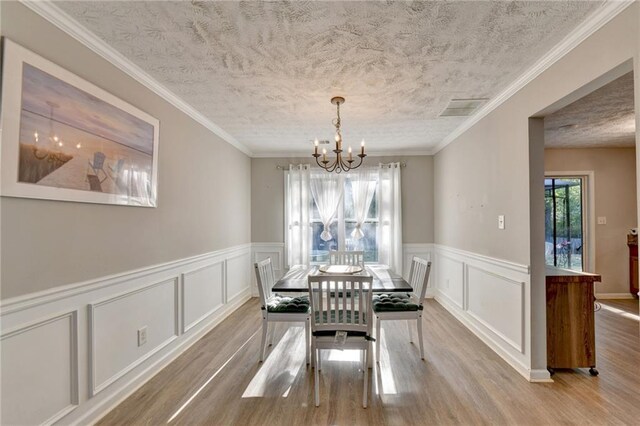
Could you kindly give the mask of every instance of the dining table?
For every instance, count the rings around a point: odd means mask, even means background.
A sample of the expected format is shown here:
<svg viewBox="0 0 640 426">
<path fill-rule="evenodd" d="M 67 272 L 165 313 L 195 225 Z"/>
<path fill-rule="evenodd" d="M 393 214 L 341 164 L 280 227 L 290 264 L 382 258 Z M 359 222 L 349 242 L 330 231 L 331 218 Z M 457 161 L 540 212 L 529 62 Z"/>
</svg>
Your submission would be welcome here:
<svg viewBox="0 0 640 426">
<path fill-rule="evenodd" d="M 372 276 L 372 287 L 374 293 L 387 293 L 396 292 L 409 293 L 413 291 L 412 287 L 404 278 L 388 268 L 383 266 L 371 265 L 366 265 L 361 272 L 354 273 L 355 276 Z M 276 282 L 272 288 L 273 293 L 297 293 L 308 292 L 308 276 L 313 275 L 325 275 L 329 276 L 333 274 L 326 274 L 320 271 L 321 265 L 300 265 L 293 267 L 281 278 Z"/>
</svg>

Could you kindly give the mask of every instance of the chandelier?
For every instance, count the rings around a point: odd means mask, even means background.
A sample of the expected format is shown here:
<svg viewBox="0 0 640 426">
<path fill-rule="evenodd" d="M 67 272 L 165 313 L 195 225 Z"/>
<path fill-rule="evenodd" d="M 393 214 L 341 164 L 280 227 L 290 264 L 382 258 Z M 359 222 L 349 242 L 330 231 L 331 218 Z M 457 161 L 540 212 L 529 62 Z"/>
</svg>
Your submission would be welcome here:
<svg viewBox="0 0 640 426">
<path fill-rule="evenodd" d="M 352 169 L 358 168 L 362 164 L 363 160 L 366 156 L 365 151 L 365 143 L 362 139 L 360 154 L 356 154 L 360 161 L 355 165 L 353 165 L 354 161 L 351 146 L 348 147 L 348 151 L 347 160 L 343 159 L 342 152 L 342 143 L 340 109 L 340 105 L 345 103 L 344 97 L 333 97 L 330 102 L 336 106 L 337 110 L 337 118 L 332 121 L 336 129 L 335 138 L 336 148 L 332 151 L 336 154 L 336 158 L 332 161 L 327 159 L 327 151 L 324 147 L 321 154 L 318 153 L 318 148 L 319 142 L 317 137 L 314 142 L 314 152 L 313 156 L 320 167 L 329 172 L 337 172 L 335 173 L 347 172 Z M 322 160 L 318 159 L 322 156 Z"/>
</svg>

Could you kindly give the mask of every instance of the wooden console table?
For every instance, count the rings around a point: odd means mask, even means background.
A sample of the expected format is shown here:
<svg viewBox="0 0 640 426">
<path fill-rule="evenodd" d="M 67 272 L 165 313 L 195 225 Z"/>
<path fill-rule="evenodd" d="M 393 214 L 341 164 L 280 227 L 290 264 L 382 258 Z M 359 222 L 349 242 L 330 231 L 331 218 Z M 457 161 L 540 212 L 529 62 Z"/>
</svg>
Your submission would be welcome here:
<svg viewBox="0 0 640 426">
<path fill-rule="evenodd" d="M 601 281 L 601 275 L 566 270 L 547 266 L 546 274 L 546 289 L 547 349 L 547 362 L 549 371 L 553 374 L 555 368 L 589 368 L 589 372 L 595 376 L 599 374 L 596 368 L 595 334 L 594 305 L 594 282 Z"/>
</svg>

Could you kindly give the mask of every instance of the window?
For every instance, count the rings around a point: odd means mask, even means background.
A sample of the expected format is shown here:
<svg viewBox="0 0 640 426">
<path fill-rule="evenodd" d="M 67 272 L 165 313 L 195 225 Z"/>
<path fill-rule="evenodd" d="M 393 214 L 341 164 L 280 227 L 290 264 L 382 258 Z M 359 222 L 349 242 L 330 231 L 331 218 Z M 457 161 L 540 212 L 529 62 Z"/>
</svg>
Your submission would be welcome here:
<svg viewBox="0 0 640 426">
<path fill-rule="evenodd" d="M 340 176 L 311 168 L 308 164 L 290 165 L 285 175 L 285 253 L 288 267 L 326 263 L 330 250 L 363 250 L 367 263 L 377 263 L 398 271 L 402 271 L 402 231 L 400 163 L 390 163 L 357 170 Z M 325 234 L 323 240 L 324 223 L 327 223 L 327 231 L 330 235 Z"/>
<path fill-rule="evenodd" d="M 377 186 L 367 213 L 366 219 L 361 228 L 364 234 L 364 238 L 358 239 L 351 237 L 357 223 L 355 212 L 352 183 L 350 178 L 345 178 L 344 183 L 344 194 L 338 207 L 337 214 L 330 226 L 330 232 L 333 237 L 330 241 L 324 241 L 320 236 L 323 230 L 323 226 L 318 209 L 313 197 L 310 197 L 310 220 L 312 228 L 311 263 L 324 263 L 328 261 L 329 250 L 363 250 L 365 254 L 365 262 L 378 262 L 378 250 L 377 237 L 379 220 L 378 207 L 378 190 Z"/>
<path fill-rule="evenodd" d="M 545 181 L 545 257 L 547 265 L 580 271 L 584 270 L 584 262 L 585 240 L 583 236 L 584 212 L 583 177 L 547 177 Z"/>
</svg>

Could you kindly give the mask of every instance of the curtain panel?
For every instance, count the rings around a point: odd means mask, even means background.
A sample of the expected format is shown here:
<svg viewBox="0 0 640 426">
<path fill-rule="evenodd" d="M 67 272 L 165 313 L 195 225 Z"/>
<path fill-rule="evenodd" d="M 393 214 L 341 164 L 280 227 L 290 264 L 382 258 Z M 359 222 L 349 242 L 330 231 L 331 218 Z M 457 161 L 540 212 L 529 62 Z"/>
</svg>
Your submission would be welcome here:
<svg viewBox="0 0 640 426">
<path fill-rule="evenodd" d="M 320 237 L 325 241 L 331 241 L 334 237 L 330 232 L 330 226 L 334 218 L 337 214 L 338 207 L 341 203 L 344 193 L 344 179 L 342 175 L 332 174 L 326 173 L 322 174 L 320 173 L 313 173 L 311 177 L 311 193 L 317 206 L 320 217 L 323 224 L 323 230 Z"/>
<path fill-rule="evenodd" d="M 292 267 L 296 265 L 308 265 L 310 258 L 310 250 L 312 235 L 310 223 L 310 169 L 308 165 L 291 165 L 287 174 L 285 193 L 285 208 L 287 228 L 286 229 L 286 245 L 288 266 Z"/>
<path fill-rule="evenodd" d="M 366 168 L 365 169 L 357 170 L 348 174 L 351 181 L 353 202 L 356 224 L 351 234 L 352 238 L 359 240 L 365 236 L 362 227 L 367 217 L 375 192 L 379 176 L 378 168 Z"/>
<path fill-rule="evenodd" d="M 387 164 L 379 164 L 379 216 L 378 239 L 379 263 L 387 265 L 392 270 L 402 273 L 403 262 L 402 249 L 402 224 L 401 191 L 401 167 L 400 163 L 391 163 Z"/>
</svg>

